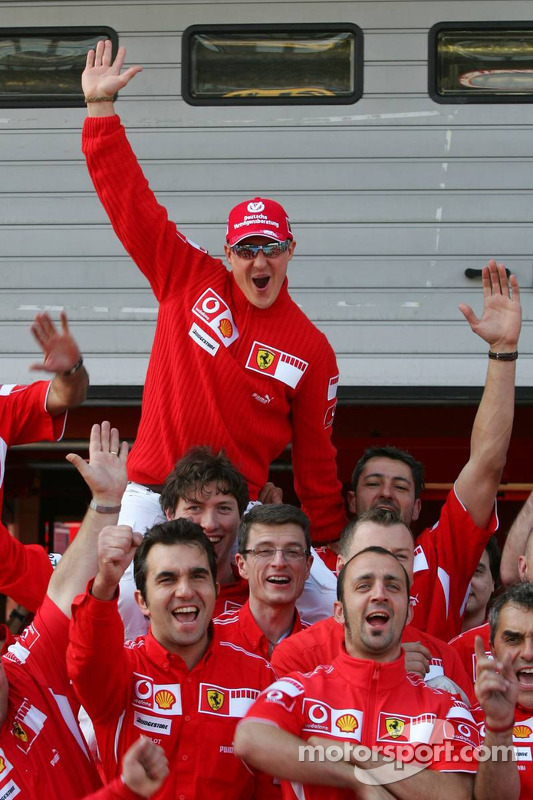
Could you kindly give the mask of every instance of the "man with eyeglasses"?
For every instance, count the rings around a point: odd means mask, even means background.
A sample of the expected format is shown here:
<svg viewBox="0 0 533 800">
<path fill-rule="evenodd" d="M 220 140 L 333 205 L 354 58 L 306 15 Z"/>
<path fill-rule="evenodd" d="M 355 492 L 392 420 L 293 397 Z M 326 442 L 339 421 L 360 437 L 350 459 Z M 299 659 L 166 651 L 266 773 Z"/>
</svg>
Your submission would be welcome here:
<svg viewBox="0 0 533 800">
<path fill-rule="evenodd" d="M 270 463 L 291 443 L 296 491 L 311 522 L 314 541 L 324 542 L 337 538 L 346 521 L 331 435 L 339 373 L 332 347 L 288 295 L 286 272 L 296 246 L 287 214 L 276 201 L 259 197 L 237 204 L 229 214 L 225 250 L 230 269 L 179 233 L 150 189 L 114 110 L 113 97 L 142 69 L 136 65 L 122 72 L 126 51 L 122 47 L 113 61 L 110 41 L 100 42 L 89 54 L 82 79 L 88 113 L 83 132 L 83 147 L 92 181 L 121 242 L 149 282 L 159 303 L 157 326 L 146 379 L 140 425 L 128 463 L 131 484 L 123 501 L 121 520 L 142 532 L 161 519 L 157 492 L 178 458 L 191 446 L 200 443 L 224 450 L 245 476 L 252 499 L 256 499 L 267 480 Z"/>
<path fill-rule="evenodd" d="M 274 649 L 278 643 L 307 626 L 301 619 L 296 608 L 296 602 L 302 593 L 313 559 L 310 553 L 311 544 L 308 519 L 300 509 L 288 504 L 255 506 L 243 517 L 239 530 L 237 564 L 241 577 L 249 582 L 249 599 L 240 609 L 226 612 L 214 620 L 224 639 L 270 660 Z"/>
</svg>

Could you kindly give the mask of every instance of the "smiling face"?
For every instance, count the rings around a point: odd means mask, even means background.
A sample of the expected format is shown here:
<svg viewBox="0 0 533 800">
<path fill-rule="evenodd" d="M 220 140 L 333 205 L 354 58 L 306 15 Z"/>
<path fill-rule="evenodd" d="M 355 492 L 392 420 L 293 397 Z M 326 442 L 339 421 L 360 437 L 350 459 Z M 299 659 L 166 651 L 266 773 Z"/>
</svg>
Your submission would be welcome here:
<svg viewBox="0 0 533 800">
<path fill-rule="evenodd" d="M 200 526 L 213 545 L 217 556 L 217 573 L 220 583 L 228 583 L 234 579 L 231 567 L 231 553 L 236 537 L 240 520 L 239 510 L 237 501 L 233 495 L 224 493 L 225 487 L 219 485 L 214 481 L 205 485 L 202 490 L 191 492 L 187 498 L 180 497 L 172 515 L 167 512 L 168 519 L 188 518 Z"/>
<path fill-rule="evenodd" d="M 213 613 L 217 592 L 209 567 L 207 555 L 196 543 L 164 545 L 157 543 L 149 550 L 146 561 L 146 575 L 145 600 L 137 590 L 136 597 L 143 614 L 149 618 L 153 635 L 167 651 L 179 654 L 186 662 L 189 668 L 201 658 L 208 645 L 208 629 Z"/>
<path fill-rule="evenodd" d="M 294 555 L 306 550 L 306 542 L 303 530 L 299 525 L 292 523 L 273 525 L 253 523 L 248 534 L 246 549 L 255 550 L 256 554 L 237 554 L 236 559 L 240 574 L 249 582 L 251 606 L 259 603 L 271 607 L 293 605 L 302 593 L 312 562 L 312 557 L 307 555 L 297 559 Z M 265 558 L 260 554 L 267 548 L 284 548 L 286 555 L 276 550 L 275 554 Z"/>
<path fill-rule="evenodd" d="M 494 635 L 493 654 L 500 662 L 507 653 L 511 654 L 512 666 L 518 679 L 519 687 L 518 703 L 527 708 L 533 708 L 533 610 L 529 610 L 510 602 L 501 609 L 496 630 Z"/>
<path fill-rule="evenodd" d="M 415 486 L 412 473 L 409 465 L 399 460 L 383 457 L 370 458 L 365 465 L 359 478 L 355 491 L 348 492 L 350 511 L 359 514 L 374 508 L 386 508 L 396 511 L 408 526 L 418 518 L 421 506 L 420 499 L 415 499 Z"/>
<path fill-rule="evenodd" d="M 347 653 L 353 657 L 383 662 L 395 660 L 401 653 L 401 636 L 410 613 L 405 571 L 394 556 L 380 553 L 366 552 L 354 557 L 346 566 L 342 601 L 335 602 L 335 618 L 345 626 L 345 644 Z"/>
<path fill-rule="evenodd" d="M 255 258 L 250 260 L 239 257 L 231 249 L 230 245 L 225 245 L 225 254 L 237 284 L 250 303 L 256 307 L 262 309 L 269 308 L 276 300 L 280 292 L 286 276 L 288 264 L 292 258 L 296 242 L 291 241 L 287 251 L 276 257 L 266 257 L 262 250 L 259 250 Z M 240 242 L 240 244 L 248 243 L 258 245 L 267 244 L 275 240 L 262 236 L 252 236 Z"/>
</svg>

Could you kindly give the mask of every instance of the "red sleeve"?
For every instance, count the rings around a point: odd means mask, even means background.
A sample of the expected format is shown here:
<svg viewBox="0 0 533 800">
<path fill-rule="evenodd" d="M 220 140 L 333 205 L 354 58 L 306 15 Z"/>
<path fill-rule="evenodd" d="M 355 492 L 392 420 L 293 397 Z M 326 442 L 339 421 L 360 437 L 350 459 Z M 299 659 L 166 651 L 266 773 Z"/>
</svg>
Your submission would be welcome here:
<svg viewBox="0 0 533 800">
<path fill-rule="evenodd" d="M 39 545 L 25 545 L 13 537 L 4 525 L 0 524 L 0 592 L 6 595 L 30 611 L 35 612 L 44 599 L 53 570 L 47 552 Z"/>
<path fill-rule="evenodd" d="M 490 537 L 497 530 L 498 522 L 495 510 L 486 529 L 477 527 L 452 488 L 442 509 L 438 523 L 431 529 L 423 532 L 416 542 L 415 552 L 413 592 L 416 602 L 412 624 L 445 641 L 449 640 L 460 633 L 465 602 L 470 581 Z"/>
<path fill-rule="evenodd" d="M 261 693 L 246 714 L 244 719 L 269 723 L 299 737 L 303 726 L 303 711 L 304 687 L 302 683 L 293 677 L 288 676 L 273 683 Z"/>
<path fill-rule="evenodd" d="M 50 381 L 38 381 L 28 386 L 12 385 L 0 385 L 0 436 L 8 446 L 30 443 L 40 441 L 58 441 L 63 437 L 66 419 L 66 412 L 52 418 L 46 409 L 46 403 L 50 385 Z"/>
<path fill-rule="evenodd" d="M 98 791 L 85 796 L 84 800 L 140 800 L 144 797 L 134 792 L 125 785 L 121 778 L 116 778 L 108 784 Z"/>
<path fill-rule="evenodd" d="M 91 581 L 85 593 L 74 600 L 70 628 L 70 640 L 67 652 L 67 662 L 68 672 L 77 696 L 91 718 L 95 723 L 108 720 L 115 713 L 120 714 L 126 703 L 128 687 L 128 663 L 124 647 L 124 627 L 118 611 L 118 592 L 116 598 L 109 602 L 97 600 L 90 593 Z"/>
<path fill-rule="evenodd" d="M 324 340 L 314 363 L 310 365 L 291 403 L 292 441 L 292 458 L 295 489 L 305 512 L 310 517 L 312 539 L 314 544 L 338 540 L 347 522 L 341 484 L 337 475 L 336 452 L 331 440 L 332 425 L 336 406 L 336 396 L 339 374 L 334 352 L 325 338 L 317 332 L 317 336 Z"/>
<path fill-rule="evenodd" d="M 45 674 L 53 674 L 55 683 L 68 688 L 69 684 L 67 673 L 65 657 L 68 642 L 69 628 L 69 620 L 50 598 L 46 596 L 34 619 L 15 640 L 13 644 L 9 646 L 3 658 L 9 665 L 8 669 L 13 669 L 12 665 L 20 666 L 31 663 L 33 671 L 40 670 Z"/>
<path fill-rule="evenodd" d="M 149 281 L 156 298 L 160 301 L 179 289 L 182 282 L 182 268 L 204 275 L 213 268 L 214 260 L 205 251 L 191 243 L 177 231 L 175 223 L 169 220 L 166 209 L 158 203 L 137 161 L 118 115 L 102 118 L 85 118 L 83 132 L 83 149 L 90 175 L 101 202 L 119 239 L 136 264 Z"/>
</svg>

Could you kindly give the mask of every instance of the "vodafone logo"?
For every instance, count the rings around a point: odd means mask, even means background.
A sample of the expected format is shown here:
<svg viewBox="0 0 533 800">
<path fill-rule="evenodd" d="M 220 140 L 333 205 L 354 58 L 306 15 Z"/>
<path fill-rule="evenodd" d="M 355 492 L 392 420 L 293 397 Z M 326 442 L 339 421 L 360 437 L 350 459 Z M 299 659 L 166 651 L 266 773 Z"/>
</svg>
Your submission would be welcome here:
<svg viewBox="0 0 533 800">
<path fill-rule="evenodd" d="M 321 724 L 325 722 L 328 717 L 328 711 L 323 705 L 316 703 L 311 706 L 308 710 L 308 716 L 310 721 L 316 724 Z"/>
<path fill-rule="evenodd" d="M 144 679 L 138 681 L 135 685 L 135 696 L 141 700 L 146 700 L 151 698 L 152 692 L 152 687 L 151 683 Z"/>
<path fill-rule="evenodd" d="M 265 208 L 264 202 L 260 201 L 258 202 L 250 202 L 247 207 L 248 212 L 251 213 L 258 213 L 262 212 Z"/>
<path fill-rule="evenodd" d="M 211 296 L 205 298 L 202 303 L 201 308 L 207 315 L 211 315 L 215 314 L 220 310 L 221 304 L 217 298 Z"/>
</svg>

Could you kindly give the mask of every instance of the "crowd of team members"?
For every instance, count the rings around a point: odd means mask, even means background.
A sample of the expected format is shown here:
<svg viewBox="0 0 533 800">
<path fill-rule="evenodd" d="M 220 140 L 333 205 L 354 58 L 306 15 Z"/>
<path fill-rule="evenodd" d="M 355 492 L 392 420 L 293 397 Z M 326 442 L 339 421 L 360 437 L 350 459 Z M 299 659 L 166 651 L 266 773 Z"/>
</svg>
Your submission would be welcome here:
<svg viewBox="0 0 533 800">
<path fill-rule="evenodd" d="M 286 269 L 296 247 L 288 217 L 280 204 L 258 197 L 238 205 L 229 214 L 225 251 L 230 271 L 179 233 L 149 189 L 114 109 L 113 98 L 141 69 L 123 69 L 125 51 L 112 58 L 110 42 L 90 51 L 82 81 L 89 113 L 82 142 L 92 180 L 119 238 L 150 282 L 160 308 L 143 401 L 141 423 L 132 454 L 108 421 L 92 426 L 88 462 L 75 453 L 67 456 L 93 494 L 79 532 L 54 570 L 42 547 L 21 545 L 0 527 L 0 589 L 36 615 L 16 640 L 6 631 L 0 678 L 0 798 L 120 799 L 289 798 L 463 798 L 530 797 L 533 790 L 533 587 L 529 582 L 533 553 L 533 500 L 527 502 L 508 536 L 501 572 L 510 587 L 496 597 L 486 623 L 487 604 L 499 575 L 492 537 L 498 526 L 495 502 L 512 430 L 516 358 L 521 319 L 517 280 L 492 260 L 483 271 L 483 314 L 459 306 L 473 332 L 490 346 L 485 386 L 473 425 L 469 457 L 455 481 L 435 525 L 415 538 L 410 525 L 420 517 L 423 467 L 413 456 L 392 446 L 371 448 L 356 462 L 348 498 L 348 523 L 330 439 L 338 376 L 333 350 L 287 295 Z M 54 379 L 27 387 L 3 387 L 0 393 L 0 433 L 4 446 L 60 437 L 67 409 L 83 401 L 88 384 L 83 360 L 63 315 L 60 333 L 46 314 L 39 316 L 33 329 Z M 279 491 L 267 482 L 269 462 L 290 441 L 300 509 L 283 503 Z"/>
</svg>

